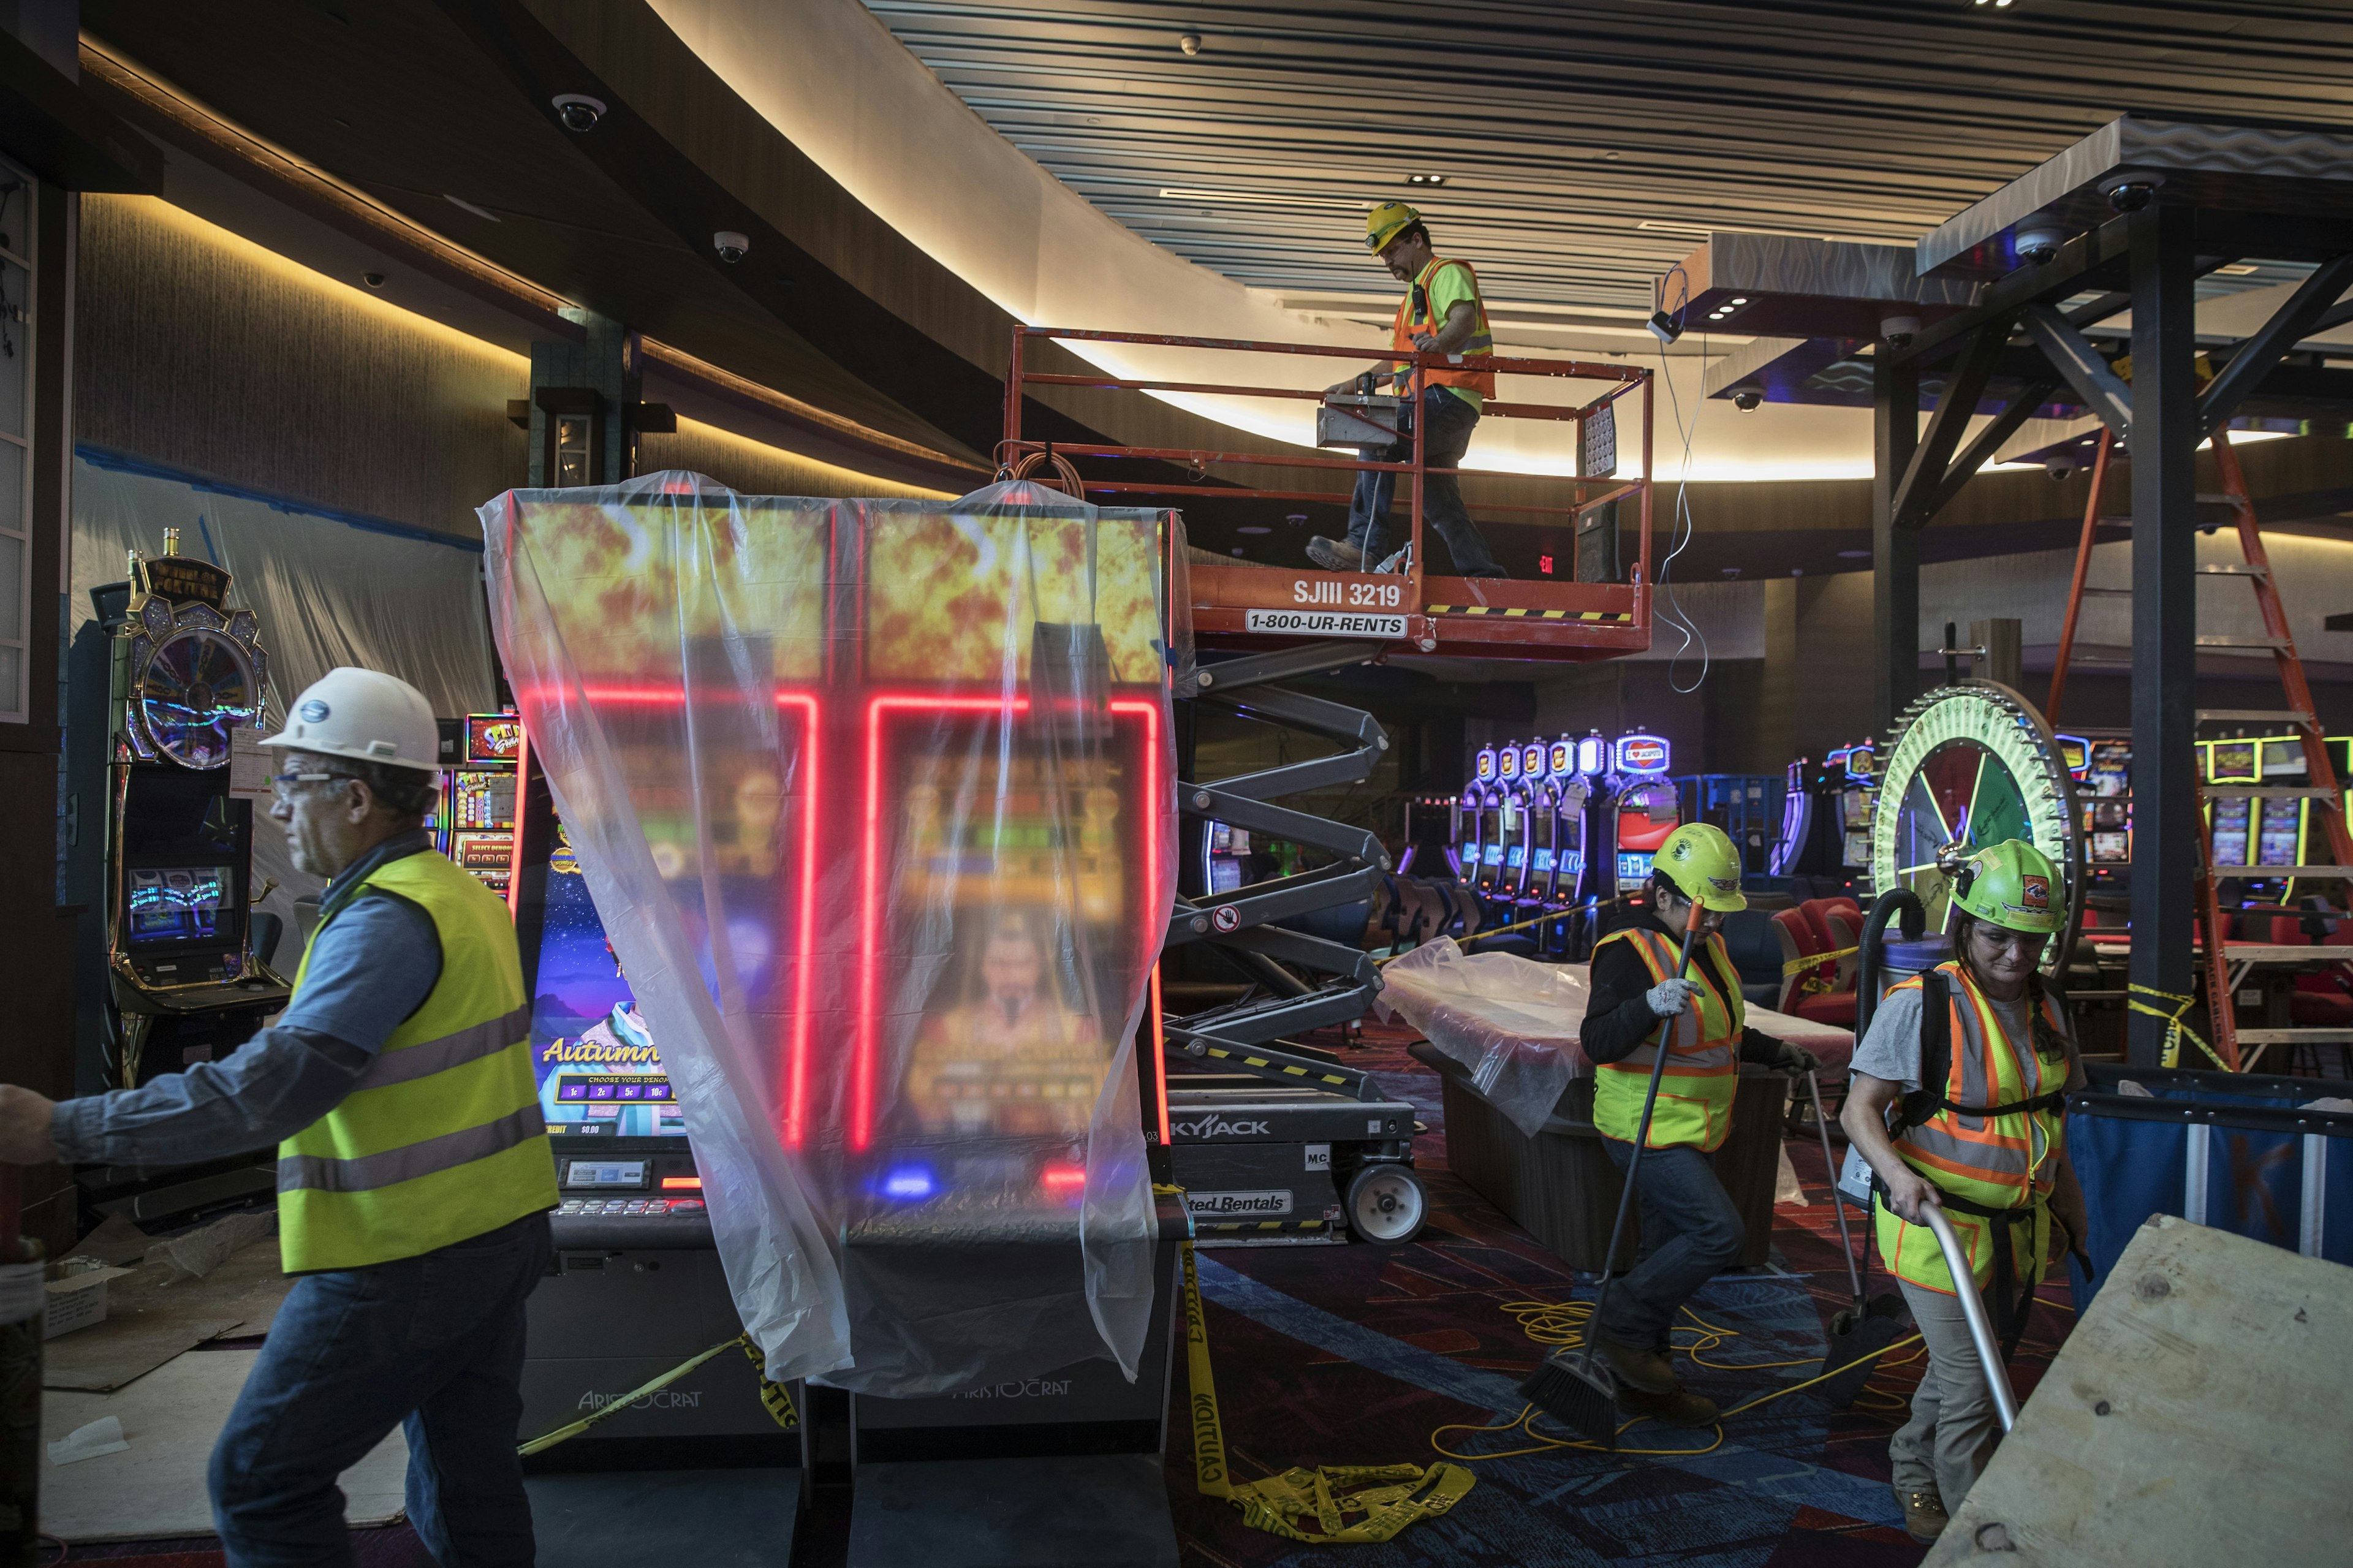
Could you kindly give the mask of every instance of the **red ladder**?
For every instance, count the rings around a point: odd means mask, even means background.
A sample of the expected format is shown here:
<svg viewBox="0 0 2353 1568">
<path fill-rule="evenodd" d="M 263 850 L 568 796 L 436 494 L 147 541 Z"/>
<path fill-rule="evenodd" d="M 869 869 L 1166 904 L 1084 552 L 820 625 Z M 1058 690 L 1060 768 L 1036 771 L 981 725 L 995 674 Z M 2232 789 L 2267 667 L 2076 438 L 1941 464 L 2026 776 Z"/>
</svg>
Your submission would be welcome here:
<svg viewBox="0 0 2353 1568">
<path fill-rule="evenodd" d="M 2327 752 L 2316 710 L 2276 586 L 2238 456 L 2225 430 L 2217 429 L 2211 441 L 2223 492 L 2198 499 L 2232 506 L 2243 561 L 2198 566 L 2199 576 L 2243 578 L 2254 590 L 2264 629 L 2262 637 L 2198 636 L 2199 648 L 2263 648 L 2272 654 L 2288 707 L 2281 710 L 2198 710 L 2196 721 L 2290 725 L 2300 741 L 2310 782 L 2305 786 L 2216 785 L 2199 779 L 2197 910 L 2215 1054 L 2232 1071 L 2243 1068 L 2240 1046 L 2353 1041 L 2353 1031 L 2318 1028 L 2242 1029 L 2237 1026 L 2232 960 L 2225 948 L 2218 885 L 2229 877 L 2285 877 L 2292 885 L 2297 880 L 2335 880 L 2353 890 L 2353 831 L 2348 831 L 2343 794 Z M 2330 862 L 2284 867 L 2214 863 L 2211 801 L 2217 798 L 2304 798 L 2324 828 Z M 2111 454 L 2113 435 L 2102 429 L 2045 717 L 2055 727 L 2094 538 L 2102 489 Z M 2313 959 L 2353 960 L 2353 946 L 2299 950 Z"/>
</svg>

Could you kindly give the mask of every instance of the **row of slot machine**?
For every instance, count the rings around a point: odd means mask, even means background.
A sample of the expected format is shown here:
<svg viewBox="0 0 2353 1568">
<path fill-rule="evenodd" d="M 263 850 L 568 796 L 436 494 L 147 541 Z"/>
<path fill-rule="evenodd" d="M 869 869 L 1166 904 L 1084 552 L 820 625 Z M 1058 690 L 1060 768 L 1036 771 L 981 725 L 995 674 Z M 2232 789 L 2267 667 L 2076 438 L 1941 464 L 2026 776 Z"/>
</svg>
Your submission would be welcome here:
<svg viewBox="0 0 2353 1568">
<path fill-rule="evenodd" d="M 2306 796 L 2260 797 L 2217 795 L 2208 798 L 2214 864 L 2284 868 L 2332 861 L 2333 858 L 2312 818 L 2313 799 Z M 2310 781 L 2310 768 L 2300 739 L 2293 736 L 2218 739 L 2196 743 L 2200 780 L 2210 785 L 2301 785 Z M 2341 788 L 2353 772 L 2353 737 L 2335 736 L 2322 742 Z M 2282 876 L 2277 888 L 2267 886 L 2274 879 L 2241 879 L 2242 889 L 2284 900 L 2291 895 L 2293 879 Z M 2345 808 L 2353 812 L 2353 790 L 2346 791 Z"/>
<path fill-rule="evenodd" d="M 1680 821 L 1676 789 L 1668 777 L 1672 748 L 1664 737 L 1635 732 L 1611 740 L 1598 733 L 1482 748 L 1473 757 L 1471 780 L 1453 804 L 1450 858 L 1457 878 L 1499 905 L 1566 907 L 1586 897 L 1638 889 L 1648 880 L 1652 852 Z M 1617 817 L 1612 867 L 1588 866 L 1588 802 L 1598 796 L 1614 800 Z"/>
<path fill-rule="evenodd" d="M 1874 745 L 1867 742 L 1827 751 L 1819 761 L 1801 756 L 1788 765 L 1781 802 L 1779 832 L 1761 868 L 1773 876 L 1841 879 L 1851 884 L 1869 874 L 1872 857 L 1872 824 L 1878 796 L 1879 763 Z"/>
</svg>

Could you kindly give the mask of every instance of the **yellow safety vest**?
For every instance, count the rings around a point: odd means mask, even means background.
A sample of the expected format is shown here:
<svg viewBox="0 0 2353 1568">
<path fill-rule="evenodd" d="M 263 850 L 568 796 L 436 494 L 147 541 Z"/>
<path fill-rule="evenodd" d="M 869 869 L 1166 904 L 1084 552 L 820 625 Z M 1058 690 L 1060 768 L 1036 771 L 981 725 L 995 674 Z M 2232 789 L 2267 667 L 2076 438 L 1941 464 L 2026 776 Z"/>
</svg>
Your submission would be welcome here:
<svg viewBox="0 0 2353 1568">
<path fill-rule="evenodd" d="M 1461 266 L 1472 279 L 1475 322 L 1473 335 L 1458 350 L 1463 364 L 1423 370 L 1422 385 L 1458 388 L 1482 401 L 1496 395 L 1496 377 L 1491 369 L 1480 368 L 1493 359 L 1493 338 L 1474 270 L 1469 263 L 1456 259 L 1433 259 L 1422 271 L 1398 307 L 1393 321 L 1392 350 L 1404 353 L 1417 352 L 1411 337 L 1417 332 L 1434 334 L 1445 325 L 1430 291 L 1440 271 L 1446 267 Z M 1420 310 L 1416 310 L 1416 289 L 1420 289 Z"/>
<path fill-rule="evenodd" d="M 356 1087 L 332 1111 L 280 1145 L 279 1203 L 283 1268 L 290 1273 L 355 1268 L 413 1257 L 489 1231 L 557 1203 L 554 1166 L 529 1058 L 529 1014 L 513 931 L 503 901 L 443 856 L 422 850 L 383 863 L 322 917 L 320 931 L 365 890 L 393 893 L 421 908 L 433 921 L 443 956 L 439 978 L 421 1007 L 396 1028 Z M 294 980 L 293 997 L 300 1001 L 316 932 Z"/>
<path fill-rule="evenodd" d="M 1947 1205 L 1947 1214 L 1980 1289 L 1992 1282 L 1997 1269 L 1992 1234 L 1998 1226 L 2009 1236 L 2016 1279 L 2038 1282 L 2048 1245 L 2048 1199 L 2064 1142 L 2064 1108 L 2056 1105 L 1985 1118 L 1945 1108 L 1894 1136 L 1894 1148 L 1908 1165 L 1945 1194 L 1972 1206 L 2000 1211 L 2029 1211 L 2013 1224 Z M 1959 1106 L 1989 1109 L 2022 1104 L 2064 1088 L 2067 1061 L 2045 1062 L 2028 1043 L 2010 1040 L 1999 1016 L 1961 963 L 1949 960 L 1936 968 L 1947 976 L 1951 1058 L 1946 1083 L 1922 1085 Z M 1952 1277 L 1932 1230 L 1903 1221 L 1882 1203 L 1875 1205 L 1877 1243 L 1887 1269 L 1899 1278 L 1941 1293 L 1955 1293 Z M 2060 1028 L 2056 1004 L 2045 994 L 2044 1017 L 2055 1033 Z M 1923 980 L 1916 975 L 1890 991 L 1920 991 Z"/>
<path fill-rule="evenodd" d="M 1737 1087 L 1737 1051 L 1745 1027 L 1745 997 L 1720 936 L 1711 932 L 1702 944 L 1707 962 L 1694 964 L 1691 976 L 1702 988 L 1694 1004 L 1673 1018 L 1661 1020 L 1643 1045 L 1617 1062 L 1597 1066 L 1594 1112 L 1596 1127 L 1606 1136 L 1630 1142 L 1640 1131 L 1642 1105 L 1662 1040 L 1668 1041 L 1669 1057 L 1645 1147 L 1692 1146 L 1711 1153 L 1728 1137 Z M 1606 935 L 1595 949 L 1617 940 L 1631 942 L 1657 983 L 1675 976 L 1681 943 L 1660 931 L 1631 926 Z"/>
</svg>

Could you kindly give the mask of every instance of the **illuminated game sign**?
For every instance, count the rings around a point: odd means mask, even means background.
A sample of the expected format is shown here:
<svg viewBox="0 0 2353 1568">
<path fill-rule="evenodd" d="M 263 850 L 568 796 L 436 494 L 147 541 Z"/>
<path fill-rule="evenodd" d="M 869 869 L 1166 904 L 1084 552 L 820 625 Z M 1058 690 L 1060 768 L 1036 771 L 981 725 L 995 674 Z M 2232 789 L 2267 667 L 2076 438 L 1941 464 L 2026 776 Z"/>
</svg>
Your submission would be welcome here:
<svg viewBox="0 0 2353 1568">
<path fill-rule="evenodd" d="M 1576 742 L 1576 771 L 1581 774 L 1597 775 L 1608 771 L 1609 760 L 1609 747 L 1608 742 L 1599 735 L 1590 735 Z"/>
<path fill-rule="evenodd" d="M 1505 782 L 1515 781 L 1520 775 L 1521 754 L 1515 743 L 1502 749 L 1498 754 L 1500 776 Z"/>
<path fill-rule="evenodd" d="M 1493 747 L 1483 748 L 1476 754 L 1475 766 L 1476 777 L 1482 782 L 1492 782 L 1496 778 L 1498 764 L 1497 754 Z"/>
<path fill-rule="evenodd" d="M 1615 763 L 1619 772 L 1646 775 L 1662 775 L 1669 770 L 1671 752 L 1669 741 L 1653 735 L 1633 734 L 1620 738 L 1615 744 Z"/>
<path fill-rule="evenodd" d="M 469 715 L 466 720 L 467 731 L 465 761 L 469 763 L 513 763 L 518 760 L 522 736 L 522 721 L 516 715 L 509 713 Z"/>
<path fill-rule="evenodd" d="M 1540 742 L 1533 742 L 1525 749 L 1522 758 L 1522 772 L 1524 778 L 1537 779 L 1546 776 L 1546 748 Z"/>
<path fill-rule="evenodd" d="M 1576 772 L 1576 743 L 1566 737 L 1552 743 L 1549 749 L 1548 770 L 1550 776 L 1556 778 L 1568 778 Z"/>
</svg>

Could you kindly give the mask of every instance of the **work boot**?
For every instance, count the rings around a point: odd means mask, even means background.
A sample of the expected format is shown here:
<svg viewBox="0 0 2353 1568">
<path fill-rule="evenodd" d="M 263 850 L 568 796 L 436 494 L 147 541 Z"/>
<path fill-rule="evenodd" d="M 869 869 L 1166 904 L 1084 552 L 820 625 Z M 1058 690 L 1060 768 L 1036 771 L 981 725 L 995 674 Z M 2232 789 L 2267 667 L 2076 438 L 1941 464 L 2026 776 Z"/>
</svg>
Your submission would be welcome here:
<svg viewBox="0 0 2353 1568">
<path fill-rule="evenodd" d="M 1667 1356 L 1655 1350 L 1639 1348 L 1620 1343 L 1596 1334 L 1596 1345 L 1604 1360 L 1610 1365 L 1621 1384 L 1650 1394 L 1662 1396 L 1676 1394 L 1679 1384 Z"/>
<path fill-rule="evenodd" d="M 1704 1427 L 1715 1424 L 1719 1418 L 1719 1408 L 1712 1400 L 1682 1389 L 1664 1395 L 1652 1394 L 1630 1386 L 1620 1386 L 1616 1395 L 1617 1409 L 1630 1416 L 1650 1417 L 1675 1426 Z"/>
<path fill-rule="evenodd" d="M 1305 547 L 1306 552 L 1314 563 L 1327 570 L 1355 572 L 1366 570 L 1362 549 L 1344 540 L 1333 540 L 1319 535 L 1311 538 Z"/>
<path fill-rule="evenodd" d="M 1935 1489 L 1916 1490 L 1898 1489 L 1895 1494 L 1904 1510 L 1905 1529 L 1910 1537 L 1917 1542 L 1927 1544 L 1936 1541 L 1948 1524 L 1948 1518 L 1939 1494 Z"/>
</svg>

